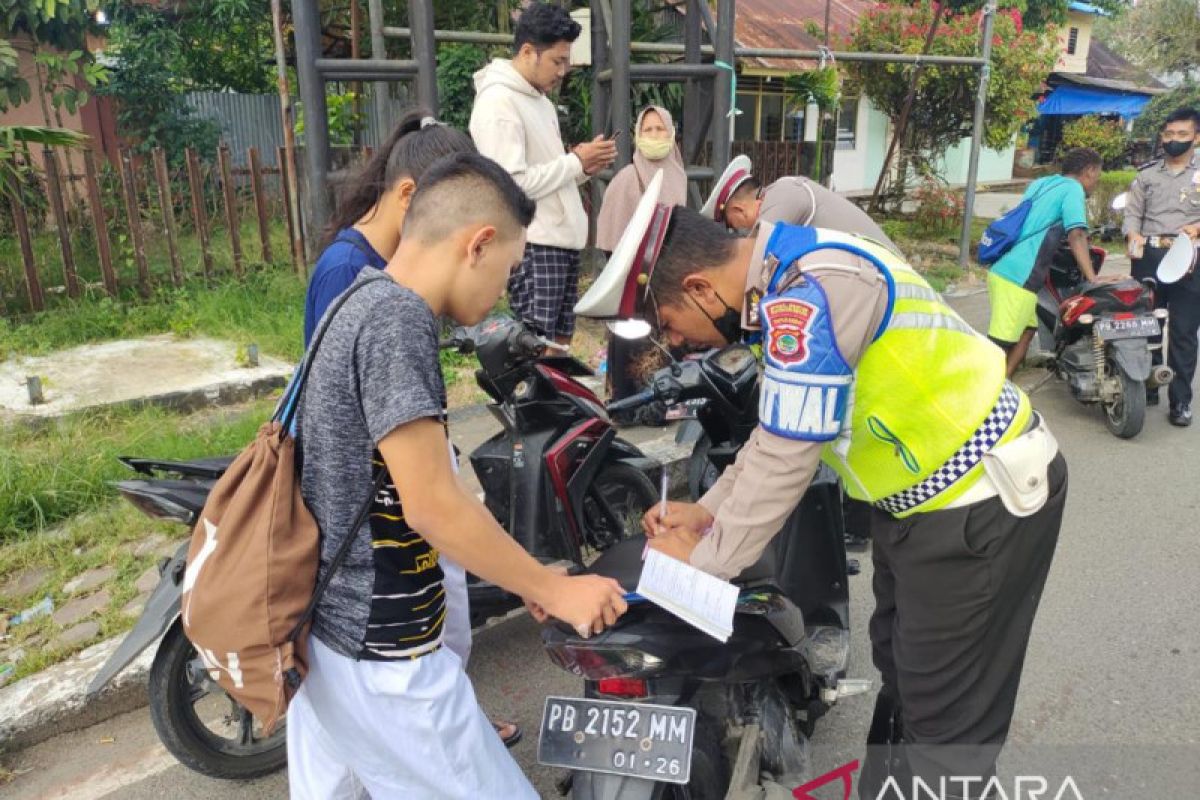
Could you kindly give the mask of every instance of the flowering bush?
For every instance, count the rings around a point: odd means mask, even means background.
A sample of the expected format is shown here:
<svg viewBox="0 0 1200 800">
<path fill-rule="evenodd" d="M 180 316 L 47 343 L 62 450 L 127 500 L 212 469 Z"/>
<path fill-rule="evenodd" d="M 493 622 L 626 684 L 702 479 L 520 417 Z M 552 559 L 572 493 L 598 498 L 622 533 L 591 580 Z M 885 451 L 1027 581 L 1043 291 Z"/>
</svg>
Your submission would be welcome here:
<svg viewBox="0 0 1200 800">
<path fill-rule="evenodd" d="M 1078 118 L 1064 125 L 1059 152 L 1060 156 L 1072 148 L 1085 147 L 1096 150 L 1104 160 L 1106 166 L 1118 166 L 1125 156 L 1128 146 L 1128 136 L 1120 120 L 1114 119 L 1105 119 L 1092 115 Z"/>
<path fill-rule="evenodd" d="M 961 195 L 934 178 L 928 177 L 909 195 L 915 204 L 913 232 L 922 237 L 935 237 L 949 234 L 958 228 L 961 223 L 964 207 L 964 201 Z"/>
</svg>

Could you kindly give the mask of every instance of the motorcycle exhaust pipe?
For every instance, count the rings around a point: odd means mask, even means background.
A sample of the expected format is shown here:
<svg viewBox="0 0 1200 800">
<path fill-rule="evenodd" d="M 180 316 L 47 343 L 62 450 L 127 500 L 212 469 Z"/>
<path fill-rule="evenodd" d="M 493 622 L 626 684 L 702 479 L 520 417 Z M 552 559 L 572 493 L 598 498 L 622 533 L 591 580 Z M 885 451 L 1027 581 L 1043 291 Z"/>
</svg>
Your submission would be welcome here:
<svg viewBox="0 0 1200 800">
<path fill-rule="evenodd" d="M 1174 372 L 1169 366 L 1163 365 L 1158 365 L 1153 368 L 1149 379 L 1147 383 L 1150 388 L 1158 388 L 1170 384 L 1174 376 Z"/>
</svg>

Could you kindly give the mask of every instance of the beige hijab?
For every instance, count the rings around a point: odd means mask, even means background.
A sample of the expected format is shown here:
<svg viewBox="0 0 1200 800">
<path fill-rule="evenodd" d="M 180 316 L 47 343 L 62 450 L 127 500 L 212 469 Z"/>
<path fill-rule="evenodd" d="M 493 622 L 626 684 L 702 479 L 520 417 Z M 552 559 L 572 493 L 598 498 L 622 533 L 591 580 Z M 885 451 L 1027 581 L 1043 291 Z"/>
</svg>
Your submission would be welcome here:
<svg viewBox="0 0 1200 800">
<path fill-rule="evenodd" d="M 610 252 L 614 249 L 634 212 L 647 184 L 659 168 L 664 171 L 664 179 L 659 202 L 670 205 L 687 205 L 687 177 L 681 152 L 677 144 L 669 155 L 660 161 L 650 161 L 635 148 L 632 163 L 620 170 L 606 189 L 597 224 L 596 248 Z M 640 131 L 644 117 L 650 110 L 658 113 L 674 140 L 676 131 L 672 116 L 665 108 L 651 105 L 645 108 L 639 113 L 635 127 L 635 133 Z"/>
</svg>

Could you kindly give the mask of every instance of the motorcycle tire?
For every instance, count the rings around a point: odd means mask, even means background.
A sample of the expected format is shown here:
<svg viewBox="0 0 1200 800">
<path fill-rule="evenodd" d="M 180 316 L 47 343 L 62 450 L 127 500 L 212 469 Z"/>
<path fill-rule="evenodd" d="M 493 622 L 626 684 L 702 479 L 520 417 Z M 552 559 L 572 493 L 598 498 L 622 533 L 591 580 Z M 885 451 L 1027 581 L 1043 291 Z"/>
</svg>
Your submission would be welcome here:
<svg viewBox="0 0 1200 800">
<path fill-rule="evenodd" d="M 260 777 L 277 771 L 286 765 L 286 723 L 281 723 L 272 735 L 266 738 L 256 737 L 253 718 L 214 683 L 202 695 L 189 679 L 188 665 L 199 657 L 178 621 L 166 632 L 149 673 L 149 709 L 152 722 L 163 744 L 170 753 L 189 769 L 214 778 L 238 780 Z M 207 711 L 222 707 L 222 698 L 229 709 L 229 715 L 223 718 L 229 723 L 236 714 L 236 738 L 223 737 L 205 722 L 196 704 L 204 703 Z"/>
<path fill-rule="evenodd" d="M 602 551 L 616 543 L 641 532 L 641 519 L 645 511 L 658 502 L 658 493 L 652 481 L 638 468 L 622 462 L 611 462 L 600 469 L 594 481 L 595 490 L 601 494 L 623 523 L 621 530 L 613 530 L 611 522 L 593 498 L 585 499 L 584 516 L 585 534 L 589 542 L 598 551 Z"/>
<path fill-rule="evenodd" d="M 1146 393 L 1145 384 L 1128 376 L 1119 366 L 1110 361 L 1109 366 L 1110 374 L 1116 375 L 1120 381 L 1121 391 L 1115 401 L 1102 403 L 1107 429 L 1117 437 L 1127 439 L 1135 437 L 1143 428 L 1146 406 Z"/>
<path fill-rule="evenodd" d="M 722 800 L 726 795 L 731 777 L 730 767 L 721 744 L 720 723 L 710 717 L 698 716 L 694 736 L 691 770 L 688 783 L 684 785 L 670 784 L 663 800 Z"/>
<path fill-rule="evenodd" d="M 688 485 L 691 502 L 697 502 L 712 486 L 720 478 L 720 471 L 709 460 L 709 452 L 714 445 L 708 435 L 704 434 L 695 443 L 688 461 Z"/>
</svg>

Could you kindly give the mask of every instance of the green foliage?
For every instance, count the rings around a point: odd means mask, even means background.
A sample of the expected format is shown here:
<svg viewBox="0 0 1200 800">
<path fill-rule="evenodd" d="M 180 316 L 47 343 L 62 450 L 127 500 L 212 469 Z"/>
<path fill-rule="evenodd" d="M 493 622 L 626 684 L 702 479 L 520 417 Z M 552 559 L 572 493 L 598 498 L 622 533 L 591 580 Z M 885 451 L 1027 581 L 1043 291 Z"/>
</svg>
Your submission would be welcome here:
<svg viewBox="0 0 1200 800">
<path fill-rule="evenodd" d="M 123 7 L 117 12 L 109 35 L 109 52 L 116 57 L 110 82 L 99 91 L 117 99 L 117 118 L 122 134 L 132 141 L 136 150 L 146 153 L 161 145 L 176 162 L 183 157 L 185 148 L 193 147 L 206 156 L 215 152 L 220 132 L 215 123 L 197 118 L 183 100 L 183 94 L 190 88 L 176 71 L 173 56 L 185 47 L 177 26 L 164 15 L 143 6 Z"/>
<path fill-rule="evenodd" d="M 1088 115 L 1072 120 L 1063 126 L 1062 138 L 1059 152 L 1060 156 L 1070 149 L 1084 147 L 1096 150 L 1104 160 L 1106 165 L 1115 165 L 1124 160 L 1128 147 L 1128 136 L 1120 119 L 1106 119 L 1093 115 Z"/>
<path fill-rule="evenodd" d="M 0 112 L 6 111 L 10 107 L 17 106 L 31 99 L 32 95 L 28 81 L 20 74 L 19 65 L 19 56 L 16 50 L 8 40 L 0 38 Z"/>
<path fill-rule="evenodd" d="M 825 67 L 792 74 L 785 79 L 785 89 L 789 95 L 789 102 L 795 105 L 803 106 L 813 101 L 821 110 L 829 110 L 836 106 L 840 97 L 840 78 L 835 67 Z"/>
<path fill-rule="evenodd" d="M 269 0 L 201 0 L 180 5 L 174 24 L 182 47 L 174 54 L 173 66 L 180 78 L 194 90 L 229 91 L 248 93 L 274 93 L 277 89 L 276 76 L 273 66 L 274 48 Z"/>
<path fill-rule="evenodd" d="M 334 146 L 349 146 L 354 144 L 355 135 L 363 126 L 365 119 L 363 114 L 357 110 L 357 101 L 359 97 L 356 93 L 347 91 L 339 94 L 327 92 L 326 99 L 329 143 Z M 298 139 L 303 136 L 305 128 L 305 116 L 303 103 L 296 102 L 296 111 L 295 133 Z"/>
<path fill-rule="evenodd" d="M 39 51 L 34 60 L 44 77 L 43 88 L 49 92 L 52 105 L 56 109 L 65 107 L 69 114 L 73 114 L 87 101 L 93 89 L 108 82 L 109 76 L 107 69 L 93 61 L 79 49 L 66 53 Z"/>
<path fill-rule="evenodd" d="M 1050 32 L 1026 28 L 1017 9 L 1007 8 L 996 14 L 983 144 L 996 150 L 1008 146 L 1021 126 L 1036 114 L 1035 95 L 1039 92 L 1057 57 L 1057 44 Z M 979 72 L 971 67 L 928 66 L 922 71 L 908 125 L 903 157 L 919 174 L 931 174 L 948 148 L 970 134 Z M 861 16 L 856 27 L 844 43 L 848 50 L 920 54 L 934 14 L 931 0 L 910 4 L 895 1 L 875 6 Z M 912 71 L 908 64 L 860 63 L 846 66 L 847 73 L 862 92 L 896 124 L 908 92 Z M 938 55 L 975 56 L 978 52 L 980 13 L 947 13 L 932 44 L 931 53 Z"/>
<path fill-rule="evenodd" d="M 1119 226 L 1123 219 L 1123 212 L 1111 210 L 1111 202 L 1118 195 L 1129 190 L 1130 186 L 1137 174 L 1136 169 L 1107 171 L 1102 174 L 1098 185 L 1087 200 L 1089 224 L 1096 225 L 1113 224 Z"/>
<path fill-rule="evenodd" d="M 936 179 L 926 178 L 912 193 L 911 198 L 916 206 L 913 216 L 913 233 L 920 238 L 933 238 L 951 233 L 960 226 L 965 202 L 960 194 Z"/>
<path fill-rule="evenodd" d="M 463 130 L 467 129 L 474 100 L 473 74 L 488 61 L 488 53 L 483 47 L 469 44 L 447 44 L 439 46 L 437 69 L 438 92 L 441 103 L 440 117 L 442 121 Z"/>
<path fill-rule="evenodd" d="M 1168 115 L 1182 107 L 1200 108 L 1200 82 L 1184 82 L 1170 91 L 1152 98 L 1143 111 L 1134 122 L 1134 136 L 1139 138 L 1157 140 L 1159 133 Z"/>
<path fill-rule="evenodd" d="M 1131 62 L 1151 71 L 1165 73 L 1178 73 L 1195 78 L 1200 77 L 1200 8 L 1194 0 L 1141 0 L 1121 17 L 1101 20 L 1096 27 L 1096 35 Z"/>
</svg>

